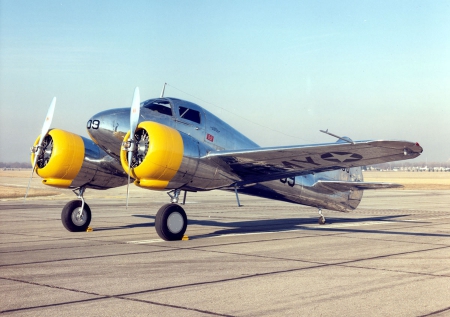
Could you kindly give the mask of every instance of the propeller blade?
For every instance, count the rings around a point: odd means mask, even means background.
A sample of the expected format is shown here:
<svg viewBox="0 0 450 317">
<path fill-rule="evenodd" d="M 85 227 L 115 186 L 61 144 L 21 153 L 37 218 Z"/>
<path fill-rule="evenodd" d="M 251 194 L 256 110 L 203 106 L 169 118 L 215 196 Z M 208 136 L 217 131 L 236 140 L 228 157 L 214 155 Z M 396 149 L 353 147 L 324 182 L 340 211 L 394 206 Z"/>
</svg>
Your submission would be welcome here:
<svg viewBox="0 0 450 317">
<path fill-rule="evenodd" d="M 128 155 L 127 160 L 128 158 L 128 175 L 127 190 L 126 205 L 126 209 L 128 208 L 129 194 L 129 185 L 130 181 L 131 167 L 132 153 L 131 151 L 127 153 Z"/>
<path fill-rule="evenodd" d="M 128 142 L 130 142 L 130 146 L 128 149 L 127 157 L 128 161 L 128 174 L 127 191 L 126 208 L 128 208 L 129 192 L 129 187 L 131 170 L 131 166 L 132 156 L 135 149 L 135 134 L 139 119 L 140 113 L 140 96 L 139 87 L 136 87 L 134 93 L 130 113 L 130 134 Z"/>
<path fill-rule="evenodd" d="M 134 93 L 131 109 L 130 116 L 130 138 L 134 139 L 134 134 L 136 130 L 139 119 L 140 113 L 140 96 L 139 89 L 140 88 L 136 87 Z"/>
<path fill-rule="evenodd" d="M 35 148 L 35 155 L 30 178 L 28 184 L 24 200 L 26 200 L 35 169 L 39 155 L 41 154 L 42 148 L 41 148 L 43 140 L 48 132 L 52 121 L 55 108 L 56 101 L 56 97 L 54 97 L 50 105 L 41 131 L 41 135 L 38 144 Z"/>
<path fill-rule="evenodd" d="M 50 127 L 52 121 L 55 108 L 56 101 L 56 97 L 54 97 L 49 107 L 48 111 L 44 124 L 42 128 L 40 143 L 41 144 L 43 139 L 46 135 Z"/>
</svg>

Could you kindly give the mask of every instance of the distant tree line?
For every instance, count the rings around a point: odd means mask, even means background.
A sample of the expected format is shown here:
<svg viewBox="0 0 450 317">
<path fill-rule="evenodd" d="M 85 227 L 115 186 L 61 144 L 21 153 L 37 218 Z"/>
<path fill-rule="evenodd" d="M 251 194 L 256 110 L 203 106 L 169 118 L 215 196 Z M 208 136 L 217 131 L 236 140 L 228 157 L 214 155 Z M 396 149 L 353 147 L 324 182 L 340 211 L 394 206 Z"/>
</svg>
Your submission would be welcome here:
<svg viewBox="0 0 450 317">
<path fill-rule="evenodd" d="M 371 170 L 392 171 L 418 171 L 441 172 L 450 172 L 450 162 L 417 162 L 399 161 L 397 162 L 385 163 L 368 166 L 362 166 L 363 170 Z"/>
<path fill-rule="evenodd" d="M 437 167 L 441 167 L 446 168 L 450 167 L 450 162 L 419 162 L 409 161 L 411 162 L 405 161 L 396 161 L 398 162 L 385 163 L 373 165 L 373 167 L 388 170 L 395 168 L 402 168 L 427 167 L 432 168 Z"/>
<path fill-rule="evenodd" d="M 30 168 L 32 167 L 30 162 L 25 163 L 23 162 L 12 162 L 14 163 L 7 162 L 9 163 L 0 162 L 0 168 Z"/>
</svg>

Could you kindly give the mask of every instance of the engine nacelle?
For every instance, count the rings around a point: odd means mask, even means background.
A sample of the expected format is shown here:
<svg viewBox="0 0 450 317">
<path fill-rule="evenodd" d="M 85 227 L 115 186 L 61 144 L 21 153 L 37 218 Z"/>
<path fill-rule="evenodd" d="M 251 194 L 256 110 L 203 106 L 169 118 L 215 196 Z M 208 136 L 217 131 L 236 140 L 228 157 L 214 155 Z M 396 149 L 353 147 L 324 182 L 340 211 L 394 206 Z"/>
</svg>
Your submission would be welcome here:
<svg viewBox="0 0 450 317">
<path fill-rule="evenodd" d="M 65 188 L 69 187 L 81 169 L 84 157 L 84 144 L 81 137 L 72 133 L 57 129 L 53 129 L 45 137 L 42 145 L 43 147 L 43 153 L 38 159 L 36 170 L 37 174 L 44 179 L 42 183 L 52 186 Z M 35 157 L 35 153 L 32 153 L 31 158 L 32 165 L 34 163 Z M 39 142 L 40 137 L 38 137 L 35 142 L 34 146 L 36 146 Z"/>
<path fill-rule="evenodd" d="M 137 148 L 131 163 L 131 175 L 135 180 L 134 184 L 138 186 L 150 189 L 161 190 L 167 189 L 169 183 L 177 173 L 182 163 L 184 154 L 184 147 L 183 138 L 177 130 L 162 124 L 149 121 L 139 123 L 135 135 L 137 139 Z M 122 147 L 120 154 L 121 163 L 124 170 L 128 173 L 128 161 L 126 149 Z M 129 131 L 124 138 L 125 143 L 129 138 L 130 133 Z"/>
<path fill-rule="evenodd" d="M 123 185 L 127 182 L 126 175 L 121 169 L 118 161 L 114 159 L 96 145 L 93 141 L 63 130 L 57 129 L 51 129 L 42 142 L 42 150 L 38 158 L 36 166 L 36 173 L 43 178 L 43 183 L 47 185 L 62 188 L 75 188 L 83 186 L 99 189 L 103 189 L 115 187 Z M 32 152 L 31 159 L 33 165 L 36 154 Z M 34 146 L 38 145 L 40 137 L 38 137 L 35 142 Z"/>
</svg>

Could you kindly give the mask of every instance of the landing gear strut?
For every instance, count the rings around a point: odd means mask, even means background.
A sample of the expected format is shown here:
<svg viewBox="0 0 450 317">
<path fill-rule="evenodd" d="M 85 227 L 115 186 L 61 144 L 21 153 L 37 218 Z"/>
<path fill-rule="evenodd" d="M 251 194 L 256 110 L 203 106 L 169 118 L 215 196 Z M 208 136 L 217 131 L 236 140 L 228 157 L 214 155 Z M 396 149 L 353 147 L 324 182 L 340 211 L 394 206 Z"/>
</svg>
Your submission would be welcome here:
<svg viewBox="0 0 450 317">
<path fill-rule="evenodd" d="M 163 240 L 170 241 L 177 240 L 181 240 L 183 237 L 187 227 L 187 218 L 186 214 L 184 210 L 178 203 L 181 191 L 180 189 L 176 189 L 167 193 L 171 199 L 171 203 L 163 206 L 159 209 L 156 215 L 155 222 L 155 228 L 158 234 Z M 183 201 L 183 205 L 185 204 L 186 192 L 185 192 Z"/>
<path fill-rule="evenodd" d="M 326 220 L 323 214 L 322 213 L 322 209 L 320 208 L 318 208 L 319 217 L 318 222 L 321 226 L 322 225 L 326 223 Z"/>
<path fill-rule="evenodd" d="M 85 231 L 88 229 L 91 219 L 91 211 L 88 205 L 84 201 L 83 195 L 86 187 L 81 187 L 78 192 L 74 191 L 74 193 L 78 196 L 79 200 L 73 200 L 67 203 L 62 210 L 61 217 L 62 223 L 67 230 L 73 232 L 78 232 Z"/>
</svg>

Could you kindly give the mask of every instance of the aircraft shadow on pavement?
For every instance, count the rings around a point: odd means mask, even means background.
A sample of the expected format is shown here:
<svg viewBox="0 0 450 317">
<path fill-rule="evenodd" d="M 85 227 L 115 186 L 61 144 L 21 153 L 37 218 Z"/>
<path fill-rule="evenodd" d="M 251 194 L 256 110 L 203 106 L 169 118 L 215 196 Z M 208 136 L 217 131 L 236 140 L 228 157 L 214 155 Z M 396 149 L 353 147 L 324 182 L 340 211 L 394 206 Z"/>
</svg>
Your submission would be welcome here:
<svg viewBox="0 0 450 317">
<path fill-rule="evenodd" d="M 352 227 L 333 227 L 332 225 L 356 224 L 366 222 L 379 222 L 381 226 L 383 222 L 390 223 L 394 222 L 405 223 L 401 218 L 408 215 L 395 215 L 391 216 L 381 216 L 352 219 L 346 218 L 337 218 L 327 217 L 327 224 L 323 225 L 317 224 L 317 218 L 295 218 L 244 220 L 231 222 L 206 219 L 202 220 L 198 219 L 188 219 L 188 226 L 195 225 L 209 227 L 217 227 L 221 229 L 206 234 L 196 235 L 190 235 L 190 239 L 195 239 L 214 236 L 237 234 L 245 234 L 269 232 L 280 232 L 294 230 L 317 231 L 344 233 L 372 233 L 398 235 L 415 236 L 450 237 L 450 234 L 438 234 L 419 232 L 395 231 L 387 229 L 382 230 L 364 229 Z M 101 231 L 136 228 L 154 227 L 154 222 L 155 216 L 149 215 L 133 215 L 133 217 L 152 219 L 153 221 L 144 223 L 130 224 L 119 226 L 98 228 L 96 231 Z M 421 222 L 414 222 L 414 227 L 427 221 Z"/>
<path fill-rule="evenodd" d="M 373 233 L 398 235 L 417 236 L 450 237 L 450 234 L 439 234 L 415 232 L 399 231 L 385 229 L 379 230 L 367 229 L 363 229 L 352 227 L 344 227 L 340 228 L 331 226 L 332 225 L 358 224 L 364 222 L 379 222 L 382 226 L 382 222 L 391 223 L 393 222 L 404 223 L 401 219 L 397 219 L 405 216 L 403 215 L 396 215 L 392 216 L 372 217 L 354 219 L 342 218 L 327 218 L 327 224 L 323 225 L 319 225 L 316 218 L 300 218 L 270 219 L 232 222 L 222 222 L 207 220 L 193 220 L 189 221 L 189 225 L 217 226 L 223 228 L 206 235 L 194 236 L 189 237 L 193 239 L 211 236 L 238 234 L 246 234 L 264 232 L 280 232 L 293 230 L 316 231 L 343 233 Z M 414 222 L 415 226 L 421 222 Z"/>
</svg>

